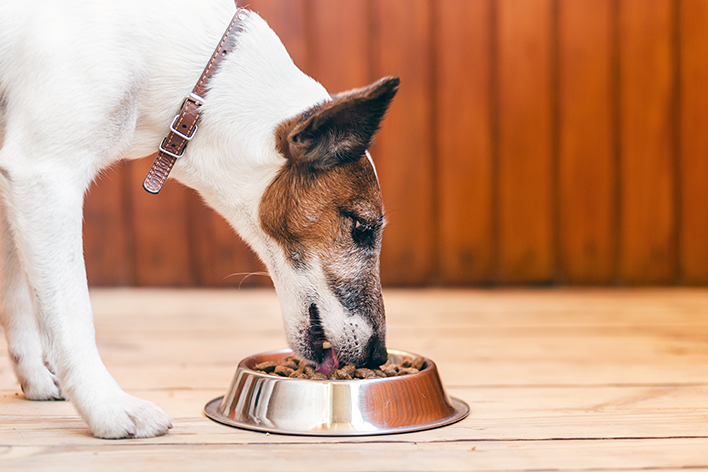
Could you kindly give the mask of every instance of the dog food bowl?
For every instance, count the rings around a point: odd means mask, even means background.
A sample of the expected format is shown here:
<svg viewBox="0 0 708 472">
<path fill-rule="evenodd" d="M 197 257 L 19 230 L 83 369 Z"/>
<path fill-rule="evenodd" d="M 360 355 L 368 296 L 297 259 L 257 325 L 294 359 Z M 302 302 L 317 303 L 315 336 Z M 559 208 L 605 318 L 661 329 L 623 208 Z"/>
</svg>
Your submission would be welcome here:
<svg viewBox="0 0 708 472">
<path fill-rule="evenodd" d="M 316 380 L 281 377 L 253 370 L 254 366 L 265 361 L 280 361 L 293 353 L 289 349 L 260 354 L 243 359 L 239 364 L 233 380 L 225 396 L 214 399 L 205 406 L 205 414 L 213 420 L 230 426 L 271 433 L 322 436 L 359 436 L 388 434 L 417 431 L 448 425 L 464 418 L 469 412 L 468 404 L 458 399 L 448 397 L 443 388 L 436 366 L 430 359 L 426 359 L 426 367 L 418 373 L 386 378 L 343 380 Z M 416 358 L 414 354 L 389 349 L 389 359 L 394 363 L 400 363 L 405 358 Z"/>
</svg>

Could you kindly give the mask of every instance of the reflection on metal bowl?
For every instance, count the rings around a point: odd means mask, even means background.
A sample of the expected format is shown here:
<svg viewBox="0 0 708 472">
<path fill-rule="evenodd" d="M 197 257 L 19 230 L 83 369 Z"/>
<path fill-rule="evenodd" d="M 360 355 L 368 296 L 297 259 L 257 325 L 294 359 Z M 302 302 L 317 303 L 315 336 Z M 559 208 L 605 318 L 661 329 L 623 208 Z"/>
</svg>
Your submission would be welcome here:
<svg viewBox="0 0 708 472">
<path fill-rule="evenodd" d="M 384 378 L 348 380 L 318 380 L 286 378 L 252 370 L 255 365 L 265 361 L 279 361 L 292 354 L 291 350 L 279 350 L 248 357 L 240 362 L 232 383 L 225 396 L 214 399 L 205 406 L 205 415 L 222 424 L 253 430 L 284 434 L 338 436 L 376 435 L 418 431 L 447 425 L 463 419 L 469 412 L 469 406 L 461 400 L 448 397 L 444 390 L 435 363 L 426 358 L 427 367 L 415 374 Z M 404 358 L 416 358 L 415 354 L 399 351 L 389 350 L 389 360 L 399 364 Z"/>
</svg>

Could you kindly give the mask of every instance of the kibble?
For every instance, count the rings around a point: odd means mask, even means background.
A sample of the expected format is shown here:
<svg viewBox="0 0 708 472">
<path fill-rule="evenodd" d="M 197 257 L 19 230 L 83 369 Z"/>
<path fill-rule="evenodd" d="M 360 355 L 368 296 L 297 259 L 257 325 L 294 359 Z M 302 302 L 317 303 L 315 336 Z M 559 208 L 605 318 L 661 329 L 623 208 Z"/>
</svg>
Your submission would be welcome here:
<svg viewBox="0 0 708 472">
<path fill-rule="evenodd" d="M 293 374 L 295 370 L 288 366 L 282 365 L 277 365 L 273 371 L 274 374 L 286 377 L 288 377 Z"/>
<path fill-rule="evenodd" d="M 279 364 L 273 361 L 266 361 L 256 365 L 254 368 L 257 370 L 268 373 L 272 373 Z"/>
<path fill-rule="evenodd" d="M 426 368 L 427 364 L 424 357 L 419 356 L 413 359 L 407 357 L 399 364 L 393 363 L 389 360 L 377 369 L 357 368 L 352 364 L 345 365 L 331 372 L 328 376 L 315 370 L 314 366 L 308 362 L 291 355 L 279 362 L 267 361 L 255 365 L 254 370 L 263 372 L 282 377 L 310 379 L 317 380 L 341 380 L 382 378 L 414 374 Z"/>
</svg>

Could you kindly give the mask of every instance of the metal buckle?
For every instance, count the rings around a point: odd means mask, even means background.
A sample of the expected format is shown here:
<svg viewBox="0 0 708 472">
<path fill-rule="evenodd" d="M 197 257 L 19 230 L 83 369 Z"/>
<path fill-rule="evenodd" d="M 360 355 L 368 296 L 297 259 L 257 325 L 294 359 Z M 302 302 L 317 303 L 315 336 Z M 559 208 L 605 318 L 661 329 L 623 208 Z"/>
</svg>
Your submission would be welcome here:
<svg viewBox="0 0 708 472">
<path fill-rule="evenodd" d="M 176 129 L 174 126 L 178 119 L 179 119 L 180 115 L 178 115 L 180 114 L 176 115 L 172 122 L 170 126 L 170 130 L 174 133 L 186 140 L 189 141 L 193 138 L 198 128 L 198 125 L 194 124 L 194 128 L 192 131 L 189 135 L 186 135 Z"/>
<path fill-rule="evenodd" d="M 180 154 L 175 154 L 165 149 L 163 146 L 165 142 L 165 141 L 169 138 L 165 137 L 159 146 L 159 150 L 172 157 L 176 159 L 180 158 L 183 155 L 185 148 L 182 148 L 182 150 Z"/>
<path fill-rule="evenodd" d="M 188 96 L 183 99 L 183 101 L 181 105 L 181 109 L 183 108 L 187 101 L 191 101 L 198 106 L 200 106 L 204 104 L 204 98 L 192 92 L 188 95 Z"/>
</svg>

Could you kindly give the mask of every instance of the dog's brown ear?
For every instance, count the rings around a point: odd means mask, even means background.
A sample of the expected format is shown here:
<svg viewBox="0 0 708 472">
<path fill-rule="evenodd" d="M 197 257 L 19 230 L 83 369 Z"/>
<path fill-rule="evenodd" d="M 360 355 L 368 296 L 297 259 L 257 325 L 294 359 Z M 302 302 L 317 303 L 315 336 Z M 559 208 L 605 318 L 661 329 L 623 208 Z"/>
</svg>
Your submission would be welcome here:
<svg viewBox="0 0 708 472">
<path fill-rule="evenodd" d="M 314 169 L 325 169 L 341 164 L 357 160 L 363 156 L 365 151 L 372 143 L 373 139 L 390 104 L 398 89 L 400 81 L 398 77 L 386 77 L 366 87 L 334 95 L 331 100 L 318 105 L 282 123 L 276 131 L 276 142 L 279 151 L 293 163 L 307 165 Z"/>
</svg>

